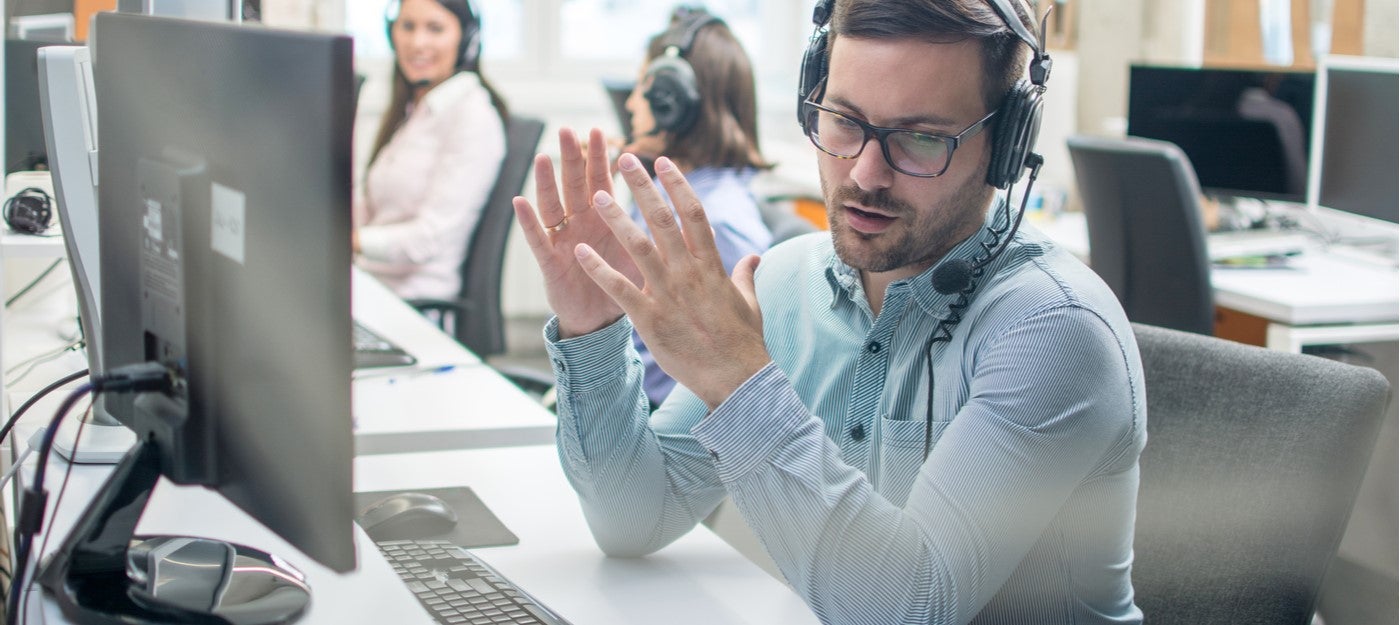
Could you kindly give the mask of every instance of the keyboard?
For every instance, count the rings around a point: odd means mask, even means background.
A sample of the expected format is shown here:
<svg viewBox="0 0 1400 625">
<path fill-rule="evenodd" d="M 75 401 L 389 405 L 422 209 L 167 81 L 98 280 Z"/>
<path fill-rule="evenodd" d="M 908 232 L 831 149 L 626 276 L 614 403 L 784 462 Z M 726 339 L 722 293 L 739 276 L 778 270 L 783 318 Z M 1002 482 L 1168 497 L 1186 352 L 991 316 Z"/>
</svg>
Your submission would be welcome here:
<svg viewBox="0 0 1400 625">
<path fill-rule="evenodd" d="M 417 360 L 406 351 L 357 322 L 353 322 L 353 331 L 352 342 L 354 357 L 354 368 L 358 369 L 380 367 L 407 366 L 415 364 Z"/>
<path fill-rule="evenodd" d="M 450 542 L 441 540 L 395 540 L 376 543 L 395 571 L 438 623 L 448 625 L 494 625 L 511 624 L 568 625 L 567 621 L 551 612 L 466 550 Z"/>
<path fill-rule="evenodd" d="M 1309 242 L 1307 235 L 1297 231 L 1265 230 L 1240 230 L 1212 233 L 1207 236 L 1208 255 L 1212 261 L 1230 258 L 1280 256 L 1286 256 L 1298 254 L 1305 250 Z"/>
</svg>

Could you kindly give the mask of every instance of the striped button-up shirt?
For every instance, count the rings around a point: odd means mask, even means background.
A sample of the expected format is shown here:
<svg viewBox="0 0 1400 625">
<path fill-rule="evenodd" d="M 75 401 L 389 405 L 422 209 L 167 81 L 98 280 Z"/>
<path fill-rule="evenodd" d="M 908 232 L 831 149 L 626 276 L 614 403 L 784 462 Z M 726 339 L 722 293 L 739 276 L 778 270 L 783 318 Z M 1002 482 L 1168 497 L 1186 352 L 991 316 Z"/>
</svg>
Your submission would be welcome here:
<svg viewBox="0 0 1400 625">
<path fill-rule="evenodd" d="M 1025 227 L 1004 253 L 987 266 L 951 341 L 933 344 L 931 391 L 925 346 L 956 297 L 940 294 L 931 286 L 930 271 L 888 286 L 879 315 L 873 315 L 857 272 L 836 258 L 828 233 L 800 236 L 765 253 L 755 280 L 771 362 L 712 411 L 682 386 L 650 418 L 641 388 L 642 368 L 628 340 L 631 324 L 625 319 L 592 334 L 558 342 L 556 321 L 545 328 L 558 381 L 560 457 L 600 546 L 611 555 L 641 555 L 660 548 L 686 532 L 729 495 L 788 581 L 824 623 L 1140 623 L 1130 579 L 1139 454 L 1146 441 L 1141 362 L 1128 321 L 1109 289 L 1082 263 Z M 948 258 L 975 259 L 984 233 L 956 246 Z"/>
</svg>

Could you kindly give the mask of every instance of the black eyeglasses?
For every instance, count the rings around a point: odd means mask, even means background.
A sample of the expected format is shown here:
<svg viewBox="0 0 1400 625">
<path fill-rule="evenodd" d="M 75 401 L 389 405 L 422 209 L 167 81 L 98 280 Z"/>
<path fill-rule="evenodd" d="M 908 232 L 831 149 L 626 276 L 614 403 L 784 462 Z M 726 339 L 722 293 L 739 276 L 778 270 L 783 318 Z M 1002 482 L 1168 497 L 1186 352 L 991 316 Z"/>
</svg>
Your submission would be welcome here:
<svg viewBox="0 0 1400 625">
<path fill-rule="evenodd" d="M 957 147 L 983 130 L 990 119 L 996 114 L 995 110 L 966 128 L 953 137 L 904 129 L 879 127 L 808 100 L 803 103 L 803 115 L 807 135 L 814 145 L 828 154 L 841 159 L 853 159 L 859 156 L 872 137 L 878 140 L 885 160 L 894 170 L 910 176 L 924 178 L 937 177 L 945 172 Z"/>
</svg>

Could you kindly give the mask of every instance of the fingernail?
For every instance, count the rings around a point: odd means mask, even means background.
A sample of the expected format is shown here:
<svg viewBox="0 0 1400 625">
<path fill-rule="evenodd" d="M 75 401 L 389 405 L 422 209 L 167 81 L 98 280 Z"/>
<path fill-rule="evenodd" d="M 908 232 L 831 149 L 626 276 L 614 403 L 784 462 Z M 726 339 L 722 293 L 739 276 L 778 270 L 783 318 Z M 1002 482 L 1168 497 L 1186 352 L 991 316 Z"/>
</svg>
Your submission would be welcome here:
<svg viewBox="0 0 1400 625">
<path fill-rule="evenodd" d="M 608 206 L 612 201 L 612 197 L 605 191 L 599 190 L 601 191 L 596 192 L 593 200 L 594 206 L 600 208 Z"/>
<path fill-rule="evenodd" d="M 629 153 L 624 153 L 619 159 L 619 168 L 623 170 L 630 171 L 638 169 L 641 165 L 639 160 L 633 155 Z"/>
<path fill-rule="evenodd" d="M 576 258 L 581 260 L 587 258 L 589 254 L 589 249 L 587 245 L 583 244 L 576 245 L 575 252 Z"/>
<path fill-rule="evenodd" d="M 672 170 L 673 166 L 672 162 L 667 157 L 661 157 L 656 160 L 654 167 L 658 173 L 664 172 L 668 172 Z"/>
</svg>

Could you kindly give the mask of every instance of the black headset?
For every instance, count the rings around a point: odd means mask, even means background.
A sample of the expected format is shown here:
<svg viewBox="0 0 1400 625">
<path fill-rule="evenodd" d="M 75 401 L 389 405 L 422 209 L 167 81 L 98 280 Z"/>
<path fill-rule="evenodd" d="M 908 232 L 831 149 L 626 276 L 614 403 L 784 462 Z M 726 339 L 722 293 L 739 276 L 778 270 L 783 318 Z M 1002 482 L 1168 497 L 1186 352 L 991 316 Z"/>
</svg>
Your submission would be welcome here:
<svg viewBox="0 0 1400 625">
<path fill-rule="evenodd" d="M 462 31 L 458 49 L 456 69 L 460 70 L 477 71 L 482 46 L 480 19 L 467 0 L 462 0 L 461 4 L 450 2 L 439 2 L 442 6 L 452 12 L 460 22 Z M 392 50 L 394 47 L 392 32 L 400 11 L 401 0 L 392 0 L 386 7 L 385 18 L 387 35 Z"/>
<path fill-rule="evenodd" d="M 48 192 L 39 187 L 26 187 L 3 203 L 3 217 L 6 223 L 13 231 L 31 234 L 41 234 L 50 227 L 53 211 L 53 202 Z"/>
<path fill-rule="evenodd" d="M 713 23 L 724 23 L 721 19 L 710 14 L 704 8 L 680 7 L 676 9 L 677 24 L 672 30 L 674 35 L 667 44 L 663 53 L 649 64 L 645 79 L 650 83 L 644 95 L 650 106 L 655 125 L 649 134 L 655 135 L 663 131 L 679 134 L 688 131 L 699 118 L 701 107 L 701 97 L 694 70 L 686 59 L 700 30 Z"/>
<path fill-rule="evenodd" d="M 992 140 L 992 158 L 987 174 L 987 182 L 998 189 L 1005 189 L 1019 180 L 1024 169 L 1031 167 L 1028 159 L 1040 128 L 1043 109 L 1042 95 L 1053 63 L 1042 43 L 1024 25 L 1008 0 L 989 0 L 992 7 L 1017 37 L 1030 46 L 1033 52 L 1030 68 L 1030 80 L 1020 80 L 1008 92 L 994 118 L 995 134 Z M 829 69 L 828 48 L 829 24 L 835 0 L 819 0 L 813 12 L 813 23 L 817 29 L 803 57 L 798 97 L 798 123 L 807 131 L 807 120 L 802 117 L 802 105 L 826 77 Z"/>
</svg>

